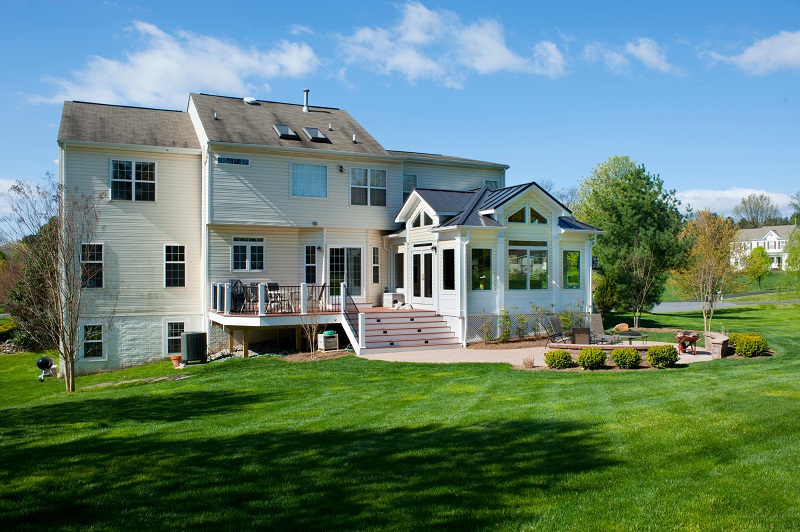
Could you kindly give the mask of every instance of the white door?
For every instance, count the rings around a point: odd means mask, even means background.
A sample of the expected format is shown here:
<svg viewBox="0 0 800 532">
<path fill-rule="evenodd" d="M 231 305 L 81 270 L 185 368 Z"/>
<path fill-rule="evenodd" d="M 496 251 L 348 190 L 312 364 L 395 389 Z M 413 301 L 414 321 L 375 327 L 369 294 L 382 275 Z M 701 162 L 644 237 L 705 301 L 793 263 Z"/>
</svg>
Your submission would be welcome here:
<svg viewBox="0 0 800 532">
<path fill-rule="evenodd" d="M 433 305 L 433 282 L 434 278 L 433 265 L 433 253 L 430 249 L 423 251 L 416 251 L 412 253 L 412 270 L 411 303 Z"/>
</svg>

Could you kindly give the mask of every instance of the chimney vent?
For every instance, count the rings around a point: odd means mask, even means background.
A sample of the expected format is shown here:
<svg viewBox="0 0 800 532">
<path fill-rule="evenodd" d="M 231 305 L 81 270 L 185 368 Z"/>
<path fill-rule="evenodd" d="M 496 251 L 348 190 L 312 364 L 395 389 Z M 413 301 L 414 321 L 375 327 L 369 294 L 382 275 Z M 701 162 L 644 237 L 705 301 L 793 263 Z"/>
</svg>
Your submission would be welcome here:
<svg viewBox="0 0 800 532">
<path fill-rule="evenodd" d="M 353 134 L 352 141 L 353 144 L 357 144 L 356 134 Z"/>
<path fill-rule="evenodd" d="M 308 103 L 310 89 L 304 89 L 304 99 L 303 112 L 305 113 L 309 113 L 309 110 Z"/>
</svg>

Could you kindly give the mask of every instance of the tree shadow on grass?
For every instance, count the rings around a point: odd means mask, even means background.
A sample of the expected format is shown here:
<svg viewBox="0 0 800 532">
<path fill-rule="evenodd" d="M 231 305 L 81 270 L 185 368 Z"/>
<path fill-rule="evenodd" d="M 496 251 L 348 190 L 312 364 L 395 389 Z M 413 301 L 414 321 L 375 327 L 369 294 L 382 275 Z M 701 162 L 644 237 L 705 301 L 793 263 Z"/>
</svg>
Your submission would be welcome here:
<svg viewBox="0 0 800 532">
<path fill-rule="evenodd" d="M 592 489 L 580 476 L 614 465 L 603 451 L 609 443 L 594 424 L 527 420 L 489 422 L 480 424 L 304 429 L 263 427 L 263 416 L 251 425 L 237 424 L 191 431 L 191 427 L 146 424 L 130 435 L 114 435 L 115 431 L 94 431 L 78 439 L 52 445 L 25 445 L 0 447 L 1 462 L 8 465 L 0 481 L 0 521 L 14 528 L 183 529 L 187 528 L 330 529 L 396 528 L 407 529 L 476 529 L 514 522 L 533 523 L 538 518 L 540 496 Z M 172 420 L 184 414 L 151 414 L 163 406 L 158 398 L 141 398 L 111 401 L 98 413 L 96 405 L 67 413 L 72 422 L 84 415 L 97 420 Z M 227 417 L 251 397 L 226 394 L 231 408 L 223 407 L 220 393 L 205 399 L 218 417 Z"/>
</svg>

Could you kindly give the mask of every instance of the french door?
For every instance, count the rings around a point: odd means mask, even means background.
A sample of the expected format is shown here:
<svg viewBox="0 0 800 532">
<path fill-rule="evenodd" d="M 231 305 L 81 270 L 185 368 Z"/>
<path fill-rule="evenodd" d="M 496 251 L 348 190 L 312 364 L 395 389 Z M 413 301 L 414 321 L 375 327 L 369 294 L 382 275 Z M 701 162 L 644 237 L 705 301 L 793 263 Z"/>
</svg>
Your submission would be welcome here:
<svg viewBox="0 0 800 532">
<path fill-rule="evenodd" d="M 411 302 L 422 304 L 433 304 L 433 282 L 434 278 L 433 267 L 433 253 L 430 249 L 423 251 L 416 251 L 412 253 L 412 285 Z"/>
<path fill-rule="evenodd" d="M 362 249 L 353 247 L 333 247 L 329 249 L 329 295 L 340 295 L 340 283 L 345 282 L 349 291 L 352 296 L 362 296 L 362 275 L 363 271 L 362 262 Z"/>
</svg>

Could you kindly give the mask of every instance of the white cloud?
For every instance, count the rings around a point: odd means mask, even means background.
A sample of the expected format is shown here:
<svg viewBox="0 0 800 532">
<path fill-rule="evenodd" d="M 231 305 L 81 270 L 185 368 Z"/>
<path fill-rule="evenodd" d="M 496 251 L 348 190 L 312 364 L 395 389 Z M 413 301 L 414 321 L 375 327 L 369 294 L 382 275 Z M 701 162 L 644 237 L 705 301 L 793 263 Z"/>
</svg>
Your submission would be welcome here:
<svg viewBox="0 0 800 532">
<path fill-rule="evenodd" d="M 640 38 L 633 42 L 629 42 L 625 44 L 625 52 L 629 55 L 639 60 L 648 68 L 664 73 L 674 73 L 681 74 L 680 70 L 672 65 L 667 61 L 666 54 L 661 46 L 653 40 L 649 38 Z"/>
<path fill-rule="evenodd" d="M 727 56 L 712 52 L 705 54 L 715 60 L 733 64 L 752 75 L 762 75 L 783 69 L 800 69 L 800 31 L 791 32 L 782 31 L 775 35 L 758 41 L 738 55 Z"/>
<path fill-rule="evenodd" d="M 725 190 L 693 189 L 675 193 L 684 206 L 690 205 L 695 212 L 706 208 L 721 215 L 731 215 L 734 207 L 740 203 L 742 199 L 752 194 L 764 194 L 771 198 L 784 215 L 790 214 L 792 210 L 789 206 L 792 197 L 788 194 L 748 188 L 733 188 Z"/>
<path fill-rule="evenodd" d="M 454 12 L 442 9 L 432 10 L 417 1 L 403 4 L 401 20 L 393 26 L 356 28 L 352 34 L 340 37 L 340 46 L 347 64 L 362 64 L 382 74 L 398 73 L 411 82 L 421 79 L 431 79 L 450 87 L 461 87 L 469 71 L 484 75 L 500 72 L 528 73 L 554 78 L 564 74 L 564 57 L 554 43 L 547 41 L 537 42 L 529 56 L 520 55 L 507 46 L 502 23 L 493 19 L 481 19 L 465 25 Z"/>
<path fill-rule="evenodd" d="M 11 207 L 7 194 L 9 190 L 17 181 L 17 180 L 5 178 L 0 178 L 0 216 L 4 216 L 11 213 Z"/>
<path fill-rule="evenodd" d="M 34 102 L 60 103 L 65 100 L 79 100 L 179 108 L 184 106 L 189 92 L 202 90 L 237 95 L 247 94 L 255 87 L 254 82 L 262 84 L 272 77 L 300 77 L 314 71 L 320 63 L 309 44 L 281 41 L 270 49 L 244 48 L 233 42 L 188 32 L 181 32 L 171 35 L 148 23 L 136 21 L 132 28 L 144 42 L 143 47 L 128 53 L 122 61 L 93 55 L 70 79 L 54 78 L 49 80 L 59 88 L 56 95 L 33 97 Z"/>
<path fill-rule="evenodd" d="M 289 26 L 289 33 L 296 36 L 304 34 L 313 35 L 314 33 L 312 29 L 308 26 L 303 25 L 299 24 L 293 24 Z"/>
<path fill-rule="evenodd" d="M 615 73 L 625 73 L 628 69 L 629 60 L 624 54 L 614 50 L 600 43 L 592 43 L 585 46 L 582 55 L 583 59 L 591 63 L 602 61 L 609 70 Z"/>
</svg>

